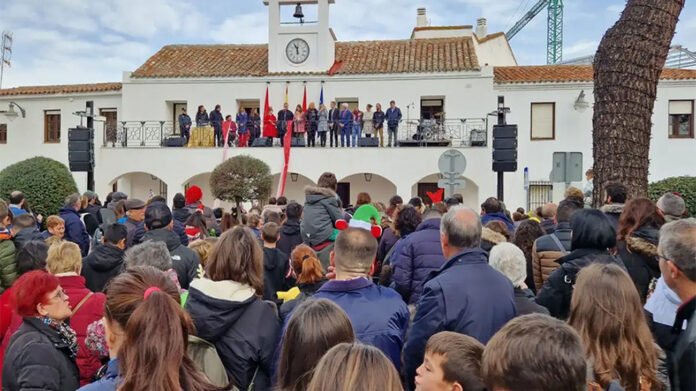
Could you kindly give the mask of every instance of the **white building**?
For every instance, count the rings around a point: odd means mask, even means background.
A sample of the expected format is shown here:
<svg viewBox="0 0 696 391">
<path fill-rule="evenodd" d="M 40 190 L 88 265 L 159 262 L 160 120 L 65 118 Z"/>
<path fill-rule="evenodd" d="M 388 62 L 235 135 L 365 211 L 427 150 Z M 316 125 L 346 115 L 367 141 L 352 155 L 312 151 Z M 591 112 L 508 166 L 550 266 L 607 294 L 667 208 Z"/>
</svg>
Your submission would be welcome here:
<svg viewBox="0 0 696 391">
<path fill-rule="evenodd" d="M 404 114 L 399 137 L 405 141 L 417 132 L 419 119 L 443 112 L 444 119 L 431 138 L 449 140 L 450 147 L 330 149 L 292 148 L 286 196 L 302 201 L 304 186 L 316 180 L 323 171 L 333 171 L 340 180 L 340 194 L 353 203 L 358 192 L 368 191 L 375 200 L 386 200 L 396 193 L 407 199 L 438 187 L 438 157 L 449 148 L 459 149 L 467 159 L 464 188 L 459 189 L 469 206 L 475 207 L 487 197 L 496 194 L 496 176 L 491 170 L 492 158 L 490 142 L 483 146 L 471 146 L 471 131 L 485 128 L 490 141 L 498 94 L 511 110 L 507 122 L 519 124 L 518 172 L 505 174 L 505 201 L 511 208 L 527 204 L 523 170 L 527 166 L 531 183 L 531 204 L 561 197 L 566 184 L 548 184 L 553 152 L 582 152 L 584 168 L 592 166 L 592 72 L 590 66 L 518 66 L 503 33 L 487 34 L 485 19 L 472 26 L 427 26 L 425 10 L 418 10 L 417 23 L 410 38 L 398 41 L 339 42 L 329 24 L 330 0 L 305 0 L 305 6 L 317 6 L 317 23 L 281 24 L 279 7 L 297 5 L 297 1 L 269 0 L 269 45 L 173 45 L 164 47 L 133 72 L 124 72 L 122 83 L 27 87 L 0 90 L 0 112 L 14 102 L 26 110 L 26 118 L 0 114 L 0 168 L 29 157 L 43 155 L 68 163 L 67 133 L 80 119 L 71 113 L 83 110 L 88 99 L 94 101 L 95 111 L 105 117 L 96 126 L 96 191 L 103 194 L 115 189 L 145 199 L 150 193 L 172 195 L 194 184 L 209 190 L 209 174 L 222 160 L 221 148 L 163 148 L 160 140 L 177 130 L 176 115 L 186 106 L 192 118 L 199 103 L 210 109 L 220 103 L 224 114 L 234 114 L 239 106 L 261 108 L 268 87 L 271 105 L 278 112 L 287 87 L 291 108 L 300 103 L 306 86 L 309 101 L 318 102 L 322 87 L 325 101 L 345 102 L 363 108 L 369 103 L 386 105 L 394 98 Z M 694 101 L 696 97 L 696 71 L 665 70 L 658 89 L 651 149 L 651 180 L 690 173 L 694 162 Z M 281 148 L 231 149 L 229 155 L 248 154 L 266 161 L 277 179 L 283 164 Z M 75 173 L 80 188 L 86 188 L 86 174 Z M 204 201 L 213 203 L 208 190 Z M 302 47 L 302 54 L 287 48 Z"/>
</svg>

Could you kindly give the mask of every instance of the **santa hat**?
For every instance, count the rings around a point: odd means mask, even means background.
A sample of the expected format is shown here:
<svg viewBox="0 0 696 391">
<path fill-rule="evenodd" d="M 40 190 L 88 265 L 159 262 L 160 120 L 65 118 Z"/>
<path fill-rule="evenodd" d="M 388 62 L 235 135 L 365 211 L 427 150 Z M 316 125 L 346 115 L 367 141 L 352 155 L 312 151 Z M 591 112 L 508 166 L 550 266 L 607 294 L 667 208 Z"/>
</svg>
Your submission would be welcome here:
<svg viewBox="0 0 696 391">
<path fill-rule="evenodd" d="M 189 205 L 197 202 L 201 200 L 203 196 L 202 189 L 199 187 L 194 185 L 190 187 L 189 187 L 187 191 L 186 192 L 186 204 Z"/>
<path fill-rule="evenodd" d="M 335 227 L 339 230 L 344 230 L 349 227 L 356 228 L 361 228 L 370 231 L 375 238 L 379 238 L 382 233 L 382 228 L 378 225 L 373 225 L 372 220 L 379 223 L 381 217 L 378 210 L 372 205 L 367 204 L 359 207 L 348 224 L 345 220 L 338 220 Z"/>
</svg>

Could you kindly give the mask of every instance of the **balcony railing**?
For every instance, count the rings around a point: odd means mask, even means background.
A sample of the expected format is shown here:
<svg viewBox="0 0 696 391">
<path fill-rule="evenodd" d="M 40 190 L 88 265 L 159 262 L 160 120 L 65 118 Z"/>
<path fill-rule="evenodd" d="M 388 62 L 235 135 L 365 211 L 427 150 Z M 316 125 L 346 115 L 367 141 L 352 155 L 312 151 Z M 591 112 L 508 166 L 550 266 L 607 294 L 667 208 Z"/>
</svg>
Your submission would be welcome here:
<svg viewBox="0 0 696 391">
<path fill-rule="evenodd" d="M 465 119 L 447 119 L 442 121 L 428 120 L 404 120 L 400 123 L 397 136 L 401 146 L 422 147 L 451 147 L 455 148 L 484 147 L 488 145 L 487 124 L 486 118 L 467 118 Z M 103 147 L 110 148 L 123 148 L 162 147 L 166 139 L 179 136 L 179 130 L 172 121 L 121 121 L 114 125 L 108 125 L 104 127 Z M 388 131 L 385 123 L 384 135 L 385 145 L 388 138 Z M 280 147 L 279 140 L 275 139 L 274 146 Z M 317 146 L 319 143 L 319 137 L 317 133 Z M 301 136 L 306 138 L 306 132 Z"/>
</svg>

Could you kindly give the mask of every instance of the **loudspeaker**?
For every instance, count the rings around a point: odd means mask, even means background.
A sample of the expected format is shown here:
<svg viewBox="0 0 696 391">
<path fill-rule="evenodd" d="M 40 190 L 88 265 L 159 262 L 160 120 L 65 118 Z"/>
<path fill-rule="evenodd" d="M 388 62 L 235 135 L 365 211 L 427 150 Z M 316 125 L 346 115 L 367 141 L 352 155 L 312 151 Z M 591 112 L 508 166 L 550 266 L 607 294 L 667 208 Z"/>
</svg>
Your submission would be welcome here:
<svg viewBox="0 0 696 391">
<path fill-rule="evenodd" d="M 90 141 L 94 139 L 94 130 L 87 128 L 69 128 L 68 139 L 70 141 Z"/>
<path fill-rule="evenodd" d="M 271 138 L 262 137 L 260 138 L 255 138 L 251 146 L 254 147 L 272 147 L 272 145 L 273 139 Z"/>
<path fill-rule="evenodd" d="M 184 137 L 171 137 L 163 140 L 163 146 L 168 147 L 182 147 L 186 145 L 186 138 Z"/>
<path fill-rule="evenodd" d="M 306 143 L 304 138 L 302 137 L 293 137 L 291 143 L 291 147 L 306 147 Z"/>
<path fill-rule="evenodd" d="M 513 172 L 517 171 L 517 162 L 493 162 L 493 171 L 496 172 Z"/>
<path fill-rule="evenodd" d="M 493 160 L 497 162 L 506 162 L 510 161 L 513 162 L 517 160 L 517 150 L 513 149 L 509 150 L 494 150 L 493 153 Z"/>
<path fill-rule="evenodd" d="M 93 167 L 94 167 L 93 163 L 85 162 L 70 162 L 69 165 L 70 171 L 75 172 L 85 172 L 92 171 Z"/>
<path fill-rule="evenodd" d="M 91 149 L 92 142 L 90 141 L 76 141 L 70 140 L 68 143 L 69 151 L 79 152 L 80 151 L 90 151 Z"/>
<path fill-rule="evenodd" d="M 377 137 L 373 137 L 367 138 L 368 137 L 363 137 L 358 139 L 358 147 L 378 147 L 379 145 L 379 140 Z"/>
</svg>

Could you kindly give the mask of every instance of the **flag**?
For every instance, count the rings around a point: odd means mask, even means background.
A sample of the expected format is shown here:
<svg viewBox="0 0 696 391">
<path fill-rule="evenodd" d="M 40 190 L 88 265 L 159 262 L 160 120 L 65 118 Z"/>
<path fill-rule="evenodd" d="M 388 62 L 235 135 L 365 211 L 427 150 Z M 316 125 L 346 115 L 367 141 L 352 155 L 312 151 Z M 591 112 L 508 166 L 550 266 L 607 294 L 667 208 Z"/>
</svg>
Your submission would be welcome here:
<svg viewBox="0 0 696 391">
<path fill-rule="evenodd" d="M 322 83 L 320 94 L 319 103 L 320 105 L 324 104 L 324 98 L 323 89 L 323 85 Z"/>
<path fill-rule="evenodd" d="M 302 104 L 302 111 L 305 112 L 307 111 L 307 95 L 306 84 L 304 87 L 304 92 Z"/>
<path fill-rule="evenodd" d="M 263 125 L 263 120 L 267 114 L 268 113 L 269 103 L 269 93 L 268 84 L 267 87 L 265 96 L 265 100 L 264 104 L 263 113 L 260 113 L 260 117 L 262 118 L 262 123 Z"/>
<path fill-rule="evenodd" d="M 284 104 L 288 104 L 288 84 L 290 83 L 286 83 L 286 86 L 284 98 Z"/>
</svg>

